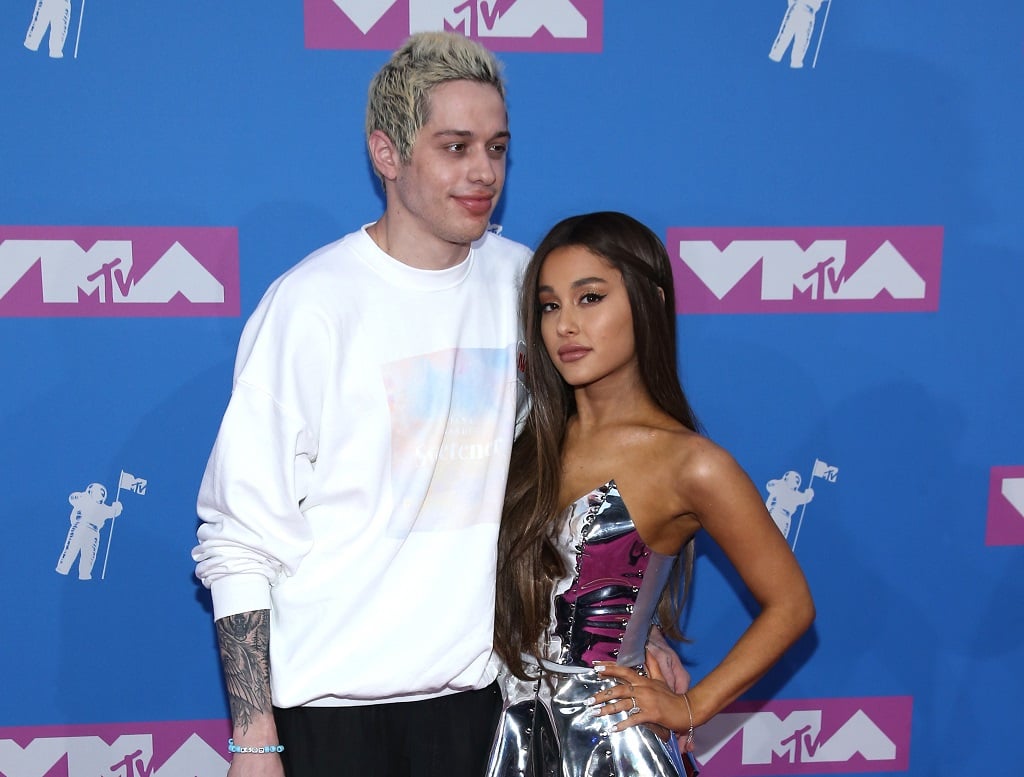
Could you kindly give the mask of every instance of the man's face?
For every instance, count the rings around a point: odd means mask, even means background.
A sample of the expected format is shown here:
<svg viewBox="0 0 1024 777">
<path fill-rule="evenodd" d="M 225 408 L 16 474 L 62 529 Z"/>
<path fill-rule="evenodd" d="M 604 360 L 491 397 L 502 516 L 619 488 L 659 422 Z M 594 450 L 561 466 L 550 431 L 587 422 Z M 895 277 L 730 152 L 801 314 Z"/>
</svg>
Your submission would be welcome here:
<svg viewBox="0 0 1024 777">
<path fill-rule="evenodd" d="M 408 163 L 400 164 L 394 188 L 395 196 L 388 204 L 388 212 L 402 225 L 405 240 L 413 239 L 424 253 L 451 252 L 452 248 L 465 248 L 485 231 L 504 185 L 509 134 L 506 109 L 503 99 L 493 86 L 466 80 L 444 82 L 431 90 L 429 120 L 417 134 Z"/>
</svg>

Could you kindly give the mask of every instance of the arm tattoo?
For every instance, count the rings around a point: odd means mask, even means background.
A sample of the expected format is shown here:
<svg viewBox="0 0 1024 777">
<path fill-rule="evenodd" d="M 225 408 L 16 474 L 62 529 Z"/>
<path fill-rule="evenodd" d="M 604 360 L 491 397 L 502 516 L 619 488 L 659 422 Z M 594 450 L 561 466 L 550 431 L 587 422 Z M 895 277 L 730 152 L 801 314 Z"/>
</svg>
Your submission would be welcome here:
<svg viewBox="0 0 1024 777">
<path fill-rule="evenodd" d="M 233 724 L 245 732 L 256 717 L 271 712 L 269 652 L 269 610 L 259 610 L 225 617 L 218 620 L 216 624 L 221 659 Z"/>
</svg>

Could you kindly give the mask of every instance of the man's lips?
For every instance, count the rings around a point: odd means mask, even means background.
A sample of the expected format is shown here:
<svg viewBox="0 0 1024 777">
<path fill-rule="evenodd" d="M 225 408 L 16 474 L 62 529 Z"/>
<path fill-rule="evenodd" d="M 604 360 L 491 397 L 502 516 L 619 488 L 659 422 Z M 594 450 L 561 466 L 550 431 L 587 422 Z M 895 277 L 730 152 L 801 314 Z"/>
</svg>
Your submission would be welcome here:
<svg viewBox="0 0 1024 777">
<path fill-rule="evenodd" d="M 559 359 L 564 363 L 577 361 L 587 355 L 591 349 L 578 345 L 568 344 L 559 348 L 557 352 Z"/>
<path fill-rule="evenodd" d="M 466 195 L 453 197 L 459 204 L 473 215 L 483 215 L 490 212 L 493 202 L 493 195 L 487 194 L 482 194 L 478 195 Z"/>
</svg>

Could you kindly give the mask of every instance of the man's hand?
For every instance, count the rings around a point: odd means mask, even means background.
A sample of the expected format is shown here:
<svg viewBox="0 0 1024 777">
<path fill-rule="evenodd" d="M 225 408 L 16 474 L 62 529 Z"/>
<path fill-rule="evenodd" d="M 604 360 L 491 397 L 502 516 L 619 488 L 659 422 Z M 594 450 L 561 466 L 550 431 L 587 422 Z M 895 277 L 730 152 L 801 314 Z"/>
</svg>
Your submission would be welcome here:
<svg viewBox="0 0 1024 777">
<path fill-rule="evenodd" d="M 664 681 L 674 693 L 681 694 L 689 689 L 690 675 L 683 666 L 678 655 L 667 642 L 660 629 L 656 626 L 651 626 L 647 648 L 647 657 L 648 665 L 655 661 Z"/>
<path fill-rule="evenodd" d="M 226 777 L 284 777 L 284 771 L 280 756 L 276 754 L 235 754 Z"/>
</svg>

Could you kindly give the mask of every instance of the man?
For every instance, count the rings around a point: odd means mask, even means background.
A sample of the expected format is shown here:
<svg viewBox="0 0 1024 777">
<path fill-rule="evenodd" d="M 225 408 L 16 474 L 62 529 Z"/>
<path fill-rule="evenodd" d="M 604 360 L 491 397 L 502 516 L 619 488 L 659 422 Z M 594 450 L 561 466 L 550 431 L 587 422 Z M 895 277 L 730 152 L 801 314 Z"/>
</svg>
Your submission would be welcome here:
<svg viewBox="0 0 1024 777">
<path fill-rule="evenodd" d="M 509 131 L 499 64 L 483 47 L 453 33 L 414 34 L 371 83 L 366 125 L 369 155 L 386 193 L 382 218 L 316 252 L 275 281 L 245 327 L 239 347 L 232 395 L 200 489 L 197 576 L 210 588 L 232 718 L 232 775 L 461 777 L 482 774 L 501 702 L 493 681 L 498 667 L 491 651 L 496 537 L 517 410 L 517 287 L 528 249 L 486 230 L 504 183 Z"/>
</svg>

